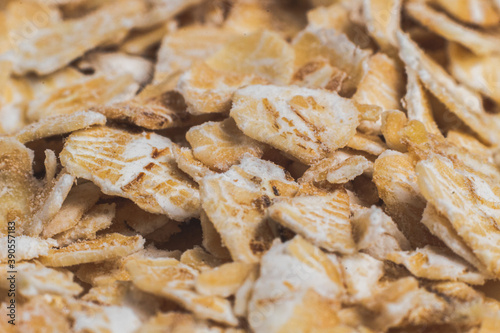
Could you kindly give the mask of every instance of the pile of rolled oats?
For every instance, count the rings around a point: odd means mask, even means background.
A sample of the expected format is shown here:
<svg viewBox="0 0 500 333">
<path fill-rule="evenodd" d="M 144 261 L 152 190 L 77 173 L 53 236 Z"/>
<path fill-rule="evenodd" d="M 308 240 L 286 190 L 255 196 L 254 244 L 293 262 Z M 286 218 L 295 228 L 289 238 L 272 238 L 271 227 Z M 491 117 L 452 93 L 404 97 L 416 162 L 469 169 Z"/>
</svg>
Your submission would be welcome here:
<svg viewBox="0 0 500 333">
<path fill-rule="evenodd" d="M 326 332 L 352 333 L 399 332 L 498 332 L 500 325 L 500 177 L 500 0 L 3 0 L 0 5 L 0 332 L 146 333 L 151 332 Z"/>
</svg>

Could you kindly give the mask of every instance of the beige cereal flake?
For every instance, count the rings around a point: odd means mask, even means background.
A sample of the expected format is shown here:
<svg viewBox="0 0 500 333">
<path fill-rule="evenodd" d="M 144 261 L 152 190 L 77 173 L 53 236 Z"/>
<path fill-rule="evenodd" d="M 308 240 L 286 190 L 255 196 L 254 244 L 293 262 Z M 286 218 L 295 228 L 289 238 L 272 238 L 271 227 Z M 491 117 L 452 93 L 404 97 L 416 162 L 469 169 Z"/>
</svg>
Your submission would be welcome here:
<svg viewBox="0 0 500 333">
<path fill-rule="evenodd" d="M 374 291 L 381 287 L 379 280 L 385 275 L 383 261 L 378 260 L 367 254 L 361 253 L 351 255 L 343 256 L 340 260 L 343 271 L 343 275 L 348 295 L 349 302 L 355 303 L 361 301 L 368 300 L 373 297 Z"/>
<path fill-rule="evenodd" d="M 40 200 L 35 209 L 36 212 L 33 215 L 27 222 L 25 229 L 25 233 L 30 236 L 37 236 L 41 234 L 45 225 L 54 218 L 55 218 L 60 210 L 74 183 L 75 177 L 63 171 L 52 182 L 47 185 L 37 199 Z"/>
<path fill-rule="evenodd" d="M 420 224 L 420 222 L 426 203 L 424 198 L 420 192 L 415 171 L 414 161 L 410 155 L 388 150 L 375 161 L 373 180 L 377 187 L 379 194 L 386 206 L 386 211 L 394 220 L 400 229 L 413 246 L 421 247 L 430 244 L 438 245 L 439 241 L 430 234 L 424 225 Z"/>
<path fill-rule="evenodd" d="M 51 237 L 57 234 L 65 231 L 71 228 L 77 224 L 85 212 L 95 205 L 101 195 L 99 188 L 91 182 L 87 182 L 74 186 L 70 191 L 59 211 L 57 213 L 44 227 L 42 233 L 42 237 Z"/>
<path fill-rule="evenodd" d="M 255 271 L 257 266 L 255 264 L 251 264 L 238 262 L 230 262 L 232 263 L 227 263 L 213 269 L 202 272 L 196 279 L 196 284 L 195 284 L 197 292 L 204 295 L 215 295 L 223 297 L 228 297 L 235 294 L 236 292 L 246 279 L 251 272 Z"/>
<path fill-rule="evenodd" d="M 500 102 L 500 86 L 498 83 L 500 79 L 500 72 L 497 70 L 500 63 L 500 55 L 489 55 L 485 56 L 477 55 L 456 43 L 450 43 L 448 46 L 448 52 L 450 63 L 450 70 L 454 77 L 462 84 L 489 97 L 497 102 Z"/>
<path fill-rule="evenodd" d="M 460 43 L 468 48 L 475 53 L 481 55 L 486 55 L 500 52 L 500 34 L 495 31 L 491 32 L 470 28 L 454 21 L 442 13 L 434 9 L 427 3 L 423 1 L 418 1 L 412 0 L 407 3 L 405 7 L 410 16 L 432 31 L 448 40 Z"/>
<path fill-rule="evenodd" d="M 93 52 L 86 55 L 76 63 L 77 68 L 84 73 L 94 73 L 91 75 L 113 77 L 123 74 L 127 74 L 131 75 L 135 82 L 140 85 L 143 86 L 149 82 L 152 74 L 153 68 L 152 62 L 141 57 L 137 56 L 129 55 L 119 52 Z"/>
<path fill-rule="evenodd" d="M 373 163 L 372 163 L 364 157 L 359 155 L 353 155 L 349 153 L 338 150 L 328 158 L 323 159 L 306 170 L 299 180 L 299 183 L 309 182 L 320 183 L 327 181 L 333 184 L 342 184 L 347 182 L 366 172 L 373 172 Z"/>
<path fill-rule="evenodd" d="M 322 88 L 331 91 L 337 92 L 341 91 L 344 81 L 348 78 L 348 74 L 334 66 L 330 65 L 329 61 L 321 57 L 320 59 L 314 60 L 305 64 L 296 71 L 292 79 L 292 84 L 310 88 Z"/>
<path fill-rule="evenodd" d="M 84 215 L 77 225 L 68 230 L 64 231 L 63 233 L 59 234 L 54 237 L 60 246 L 65 246 L 70 244 L 75 241 L 83 239 L 95 239 L 97 232 L 110 226 L 115 215 L 115 204 L 101 204 L 95 206 Z"/>
<path fill-rule="evenodd" d="M 76 112 L 90 108 L 97 105 L 117 102 L 130 97 L 137 91 L 138 85 L 133 81 L 133 77 L 129 73 L 112 77 L 97 76 L 52 90 L 47 94 L 45 94 L 30 103 L 27 115 L 31 121 L 37 121 L 44 118 L 56 115 L 69 115 Z M 101 118 L 100 122 L 104 121 Z"/>
<path fill-rule="evenodd" d="M 228 30 L 241 34 L 246 34 L 257 31 L 262 30 L 263 28 L 275 31 L 287 39 L 292 38 L 306 25 L 306 18 L 301 8 L 295 8 L 287 3 L 275 0 L 264 2 L 258 0 L 237 1 L 232 6 L 227 18 L 224 23 L 224 27 Z"/>
<path fill-rule="evenodd" d="M 223 243 L 220 235 L 213 224 L 209 219 L 205 212 L 203 211 L 200 217 L 200 222 L 202 230 L 203 237 L 202 244 L 205 249 L 210 253 L 215 256 L 219 258 L 231 258 L 228 250 Z"/>
<path fill-rule="evenodd" d="M 393 220 L 378 207 L 374 206 L 368 208 L 352 205 L 352 215 L 351 220 L 353 232 L 353 237 L 359 250 L 366 253 L 375 258 L 381 260 L 385 260 L 387 255 L 395 251 L 410 250 L 410 244 L 406 238 L 397 227 Z"/>
<path fill-rule="evenodd" d="M 396 31 L 398 31 L 400 27 L 402 0 L 392 0 L 388 1 L 384 0 L 363 0 L 363 12 L 366 22 L 368 31 L 372 35 L 383 50 L 390 51 L 397 46 Z"/>
<path fill-rule="evenodd" d="M 45 173 L 44 182 L 47 184 L 51 183 L 55 178 L 57 171 L 58 166 L 58 162 L 57 157 L 54 151 L 50 149 L 46 149 L 44 152 L 45 156 L 44 163 Z"/>
<path fill-rule="evenodd" d="M 403 101 L 403 104 L 407 111 L 408 120 L 417 120 L 423 123 L 427 131 L 434 134 L 441 135 L 441 131 L 439 129 L 437 124 L 434 119 L 433 113 L 428 94 L 425 90 L 416 72 L 407 66 L 406 70 L 407 76 L 407 81 L 406 94 Z"/>
<path fill-rule="evenodd" d="M 38 185 L 33 175 L 32 165 L 34 153 L 19 142 L 12 138 L 0 138 L 0 227 L 0 231 L 3 235 L 7 235 L 8 227 L 7 223 L 15 220 L 19 221 L 29 217 L 33 211 L 32 202 L 38 189 Z"/>
<path fill-rule="evenodd" d="M 242 132 L 256 140 L 267 143 L 307 164 L 312 164 L 336 149 L 344 147 L 355 134 L 355 129 L 359 123 L 359 112 L 357 108 L 351 101 L 341 97 L 334 93 L 306 88 L 254 85 L 239 90 L 235 93 L 232 110 L 230 114 Z"/>
<path fill-rule="evenodd" d="M 120 51 L 122 51 L 128 54 L 137 55 L 143 55 L 148 53 L 155 45 L 160 43 L 163 37 L 170 31 L 171 21 L 167 21 L 166 23 L 150 29 L 143 31 L 139 34 L 133 35 L 129 35 L 120 47 Z"/>
<path fill-rule="evenodd" d="M 319 191 L 311 195 L 299 195 L 292 198 L 284 198 L 276 201 L 269 207 L 268 212 L 270 218 L 282 225 L 301 235 L 315 245 L 329 251 L 333 251 L 345 254 L 349 254 L 353 252 L 355 248 L 355 244 L 352 237 L 352 233 L 350 221 L 349 197 L 345 190 L 340 189 L 331 192 Z"/>
<path fill-rule="evenodd" d="M 460 0 L 453 3 L 445 0 L 433 0 L 433 2 L 437 4 L 445 10 L 452 16 L 465 23 L 467 23 L 485 27 L 494 26 L 500 23 L 500 17 L 494 6 L 494 1 L 476 0 Z"/>
<path fill-rule="evenodd" d="M 349 76 L 343 84 L 342 90 L 346 92 L 354 92 L 362 78 L 364 73 L 363 65 L 372 53 L 367 50 L 362 50 L 349 40 L 348 37 L 334 29 L 306 29 L 297 35 L 292 44 L 295 51 L 295 67 L 299 68 L 311 61 L 311 59 L 320 58 L 328 59 L 331 65 L 349 74 Z"/>
<path fill-rule="evenodd" d="M 113 220 L 119 223 L 122 222 L 135 231 L 144 236 L 155 231 L 169 223 L 176 224 L 176 222 L 168 218 L 167 216 L 159 214 L 152 214 L 138 207 L 137 205 L 130 201 L 117 204 L 116 211 L 116 215 Z"/>
<path fill-rule="evenodd" d="M 497 189 L 488 184 L 485 180 L 471 173 L 455 168 L 449 159 L 432 154 L 428 159 L 417 164 L 416 170 L 418 177 L 418 183 L 425 198 L 430 201 L 439 212 L 448 218 L 453 227 L 478 258 L 492 274 L 498 275 L 500 271 L 495 257 L 499 249 L 495 240 L 500 234 L 496 226 L 498 217 L 497 213 L 499 198 Z M 474 225 L 467 222 L 471 219 L 475 221 Z"/>
<path fill-rule="evenodd" d="M 91 14 L 82 18 L 62 21 L 51 27 L 46 27 L 37 30 L 32 38 L 21 39 L 12 58 L 14 59 L 14 71 L 19 74 L 34 71 L 39 74 L 47 74 L 63 67 L 73 60 L 82 55 L 88 50 L 105 43 L 121 40 L 136 22 L 139 14 L 145 11 L 145 3 L 135 0 L 126 0 L 126 5 L 112 2 L 101 7 Z"/>
<path fill-rule="evenodd" d="M 393 110 L 395 111 L 387 111 L 382 114 L 382 122 L 381 131 L 384 137 L 386 143 L 389 148 L 398 151 L 402 152 L 406 152 L 406 146 L 403 141 L 403 130 L 408 121 L 405 113 L 399 111 Z"/>
<path fill-rule="evenodd" d="M 260 143 L 248 137 L 240 131 L 232 119 L 229 118 L 221 122 L 206 122 L 201 125 L 191 127 L 186 134 L 186 139 L 190 144 L 193 150 L 194 157 L 212 169 L 219 171 L 226 171 L 233 165 L 238 163 L 245 155 L 249 155 L 261 158 L 264 151 L 264 146 Z"/>
<path fill-rule="evenodd" d="M 424 211 L 421 222 L 428 228 L 431 233 L 442 240 L 453 252 L 484 273 L 486 272 L 484 265 L 480 263 L 480 261 L 471 249 L 457 233 L 448 219 L 437 211 L 435 207 L 430 203 L 428 203 Z"/>
<path fill-rule="evenodd" d="M 197 61 L 204 61 L 223 47 L 224 44 L 234 36 L 232 32 L 220 28 L 197 25 L 183 27 L 166 35 L 163 39 L 161 45 L 158 55 L 158 61 L 155 69 L 154 84 L 169 78 L 170 76 L 178 74 L 190 68 L 193 63 Z"/>
<path fill-rule="evenodd" d="M 131 236 L 129 237 L 114 233 L 105 235 L 94 240 L 75 242 L 68 246 L 58 249 L 53 249 L 49 251 L 48 255 L 39 257 L 41 263 L 50 267 L 58 267 L 69 266 L 112 259 L 125 256 L 141 249 L 144 244 L 144 239 L 139 236 Z"/>
<path fill-rule="evenodd" d="M 130 281 L 130 275 L 126 270 L 124 265 L 127 259 L 123 258 L 119 258 L 117 259 L 112 259 L 96 263 L 81 264 L 75 274 L 80 280 L 93 286 L 104 285 L 108 285 L 116 281 Z"/>
<path fill-rule="evenodd" d="M 73 281 L 73 273 L 64 269 L 55 269 L 46 267 L 39 263 L 30 263 L 24 262 L 17 265 L 18 280 L 17 281 L 20 294 L 26 297 L 34 297 L 40 294 L 46 294 L 66 296 L 75 296 L 81 293 L 83 289 L 79 284 Z M 0 271 L 7 276 L 9 269 L 7 265 L 2 265 Z M 8 285 L 4 285 L 1 287 L 7 287 L 8 290 Z"/>
<path fill-rule="evenodd" d="M 106 122 L 106 118 L 98 113 L 82 111 L 83 112 L 77 112 L 68 116 L 58 116 L 46 118 L 25 127 L 18 132 L 15 136 L 20 142 L 24 143 L 56 135 L 64 134 L 95 125 L 104 125 Z"/>
<path fill-rule="evenodd" d="M 429 246 L 426 246 L 415 251 L 398 252 L 394 252 L 388 255 L 387 259 L 396 263 L 404 265 L 415 276 L 432 280 L 439 280 L 460 281 L 472 284 L 483 284 L 485 281 L 483 276 L 479 273 L 470 265 L 447 249 Z"/>
<path fill-rule="evenodd" d="M 266 220 L 266 210 L 271 205 L 274 198 L 281 196 L 291 196 L 297 191 L 298 186 L 284 170 L 275 164 L 252 157 L 245 157 L 240 164 L 232 167 L 225 173 L 206 177 L 201 181 L 200 190 L 203 209 L 221 236 L 223 243 L 228 249 L 234 261 L 255 262 L 268 249 L 274 237 L 271 229 Z"/>
<path fill-rule="evenodd" d="M 207 322 L 196 318 L 191 314 L 176 312 L 169 312 L 167 313 L 159 313 L 148 320 L 137 332 L 142 333 L 159 332 L 163 331 L 175 333 L 193 332 L 198 333 L 224 333 L 222 329 L 215 327 Z"/>
<path fill-rule="evenodd" d="M 225 299 L 213 296 L 202 296 L 191 290 L 194 285 L 198 272 L 174 259 L 171 258 L 159 259 L 133 260 L 127 262 L 126 267 L 131 275 L 133 283 L 140 289 L 148 292 L 157 294 L 177 302 L 187 309 L 191 310 L 200 318 L 210 319 L 232 325 L 236 325 L 237 321 L 232 312 L 229 302 Z"/>
<path fill-rule="evenodd" d="M 50 249 L 56 246 L 57 242 L 52 239 L 43 239 L 21 235 L 16 237 L 15 240 L 16 251 L 15 254 L 15 260 L 20 261 L 24 260 L 28 260 L 36 258 L 42 255 L 47 255 Z M 9 238 L 6 236 L 0 238 L 0 246 L 2 246 L 0 252 L 0 262 L 7 263 L 9 258 L 8 255 L 8 250 Z M 11 240 L 10 244 L 12 244 L 12 238 L 9 239 Z"/>
<path fill-rule="evenodd" d="M 70 320 L 62 307 L 58 305 L 56 301 L 47 300 L 48 297 L 38 296 L 33 298 L 32 298 L 21 306 L 19 310 L 20 315 L 16 327 L 19 329 L 13 332 L 31 332 L 35 326 L 37 330 L 44 330 L 56 333 L 63 333 L 71 330 L 71 324 Z"/>
<path fill-rule="evenodd" d="M 217 257 L 207 252 L 201 247 L 195 246 L 194 248 L 186 251 L 181 255 L 180 259 L 181 263 L 185 264 L 201 272 L 205 271 L 210 270 L 217 267 L 226 262 L 226 260 Z"/>
<path fill-rule="evenodd" d="M 434 95 L 453 113 L 459 118 L 479 136 L 484 142 L 489 143 L 495 142 L 498 138 L 498 130 L 499 124 L 493 116 L 486 113 L 483 108 L 479 96 L 463 86 L 456 83 L 450 75 L 419 48 L 407 35 L 400 33 L 398 37 L 400 45 L 400 55 L 402 59 L 408 67 L 415 71 L 426 88 Z"/>
<path fill-rule="evenodd" d="M 197 115 L 211 113 L 221 113 L 229 111 L 233 93 L 240 87 L 252 84 L 265 84 L 266 80 L 252 74 L 242 74 L 228 70 L 215 70 L 203 62 L 194 66 L 180 77 L 177 84 L 177 89 L 184 97 L 187 107 L 187 111 L 192 114 Z"/>
<path fill-rule="evenodd" d="M 214 54 L 206 61 L 207 65 L 216 70 L 238 73 L 238 74 L 255 75 L 275 84 L 288 84 L 293 74 L 294 51 L 291 46 L 282 39 L 279 35 L 274 32 L 263 30 L 242 37 L 233 39 L 220 50 Z"/>
<path fill-rule="evenodd" d="M 61 154 L 61 162 L 72 174 L 91 180 L 99 186 L 104 193 L 129 198 L 142 208 L 152 213 L 163 213 L 174 219 L 182 220 L 199 214 L 199 206 L 198 191 L 196 185 L 178 170 L 175 161 L 174 151 L 178 149 L 177 145 L 167 138 L 153 133 L 144 132 L 137 134 L 107 127 L 99 127 L 83 131 L 76 132 L 69 137 L 65 144 L 65 148 Z"/>
<path fill-rule="evenodd" d="M 400 101 L 403 94 L 401 88 L 403 85 L 403 77 L 395 61 L 384 54 L 378 53 L 368 59 L 363 65 L 364 74 L 357 88 L 356 93 L 352 96 L 353 100 L 360 104 L 379 106 L 383 110 L 401 109 L 401 105 Z M 378 118 L 375 122 L 366 120 L 362 121 L 358 129 L 363 132 L 369 134 L 380 134 L 380 119 Z"/>
<path fill-rule="evenodd" d="M 184 122 L 189 120 L 189 116 L 186 111 L 186 106 L 183 97 L 178 93 L 166 88 L 160 84 L 157 86 L 148 86 L 140 93 L 133 98 L 129 100 L 106 105 L 101 105 L 93 106 L 89 109 L 101 113 L 106 116 L 106 118 L 139 126 L 152 130 L 156 130 L 174 127 L 182 125 Z"/>
<path fill-rule="evenodd" d="M 208 166 L 203 163 L 195 158 L 191 149 L 183 147 L 177 151 L 176 160 L 178 168 L 190 176 L 193 180 L 199 184 L 203 177 L 214 174 L 215 172 L 211 170 Z"/>
<path fill-rule="evenodd" d="M 319 331 L 334 327 L 340 324 L 336 313 L 340 306 L 339 296 L 345 293 L 340 265 L 331 261 L 322 251 L 310 244 L 299 236 L 285 243 L 274 243 L 272 248 L 262 257 L 260 275 L 255 284 L 253 293 L 249 303 L 249 323 L 254 332 L 282 332 L 294 329 L 300 331 L 306 329 Z M 270 305 L 273 309 L 272 314 L 266 310 Z"/>
<path fill-rule="evenodd" d="M 380 155 L 388 149 L 387 145 L 376 135 L 363 134 L 363 133 L 358 132 L 348 141 L 347 147 L 364 152 L 377 156 Z"/>
<path fill-rule="evenodd" d="M 401 71 L 395 61 L 384 54 L 378 53 L 369 58 L 363 65 L 364 74 L 357 87 L 356 93 L 353 95 L 353 99 L 360 104 L 376 105 L 381 107 L 385 110 L 400 109 L 400 100 L 402 96 L 401 88 L 404 82 Z"/>
</svg>

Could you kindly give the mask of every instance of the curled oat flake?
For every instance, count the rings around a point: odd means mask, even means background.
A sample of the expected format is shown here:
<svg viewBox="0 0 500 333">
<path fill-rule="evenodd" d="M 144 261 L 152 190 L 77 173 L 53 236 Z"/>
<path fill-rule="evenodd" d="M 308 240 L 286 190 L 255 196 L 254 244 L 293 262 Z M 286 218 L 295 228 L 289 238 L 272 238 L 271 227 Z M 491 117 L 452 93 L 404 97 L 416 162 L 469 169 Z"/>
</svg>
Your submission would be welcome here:
<svg viewBox="0 0 500 333">
<path fill-rule="evenodd" d="M 151 61 L 147 60 L 142 57 L 129 55 L 118 52 L 109 52 L 107 53 L 95 52 L 85 55 L 76 65 L 79 70 L 83 72 L 93 73 L 93 75 L 116 76 L 122 74 L 130 74 L 137 83 L 142 86 L 149 83 L 153 70 L 153 65 Z"/>
<path fill-rule="evenodd" d="M 384 137 L 385 141 L 389 148 L 403 153 L 407 150 L 403 140 L 403 130 L 406 125 L 408 120 L 406 116 L 403 112 L 395 110 L 390 110 L 392 111 L 387 111 L 382 114 L 382 122 L 381 131 Z"/>
<path fill-rule="evenodd" d="M 347 73 L 333 66 L 326 59 L 320 59 L 312 61 L 305 64 L 296 71 L 292 79 L 292 84 L 302 86 L 309 88 L 321 88 L 332 91 L 337 92 L 341 91 L 344 82 L 348 77 Z"/>
<path fill-rule="evenodd" d="M 192 151 L 188 148 L 182 147 L 177 153 L 176 160 L 178 168 L 190 176 L 193 180 L 199 184 L 204 177 L 209 175 L 213 175 L 215 172 L 211 170 L 208 166 L 204 164 L 200 161 L 195 158 Z"/>
<path fill-rule="evenodd" d="M 384 54 L 379 53 L 370 57 L 363 64 L 363 76 L 357 87 L 356 93 L 352 96 L 353 100 L 361 104 L 376 105 L 381 107 L 385 110 L 396 109 L 401 109 L 400 100 L 402 96 L 401 90 L 403 79 L 401 72 L 396 62 Z"/>
<path fill-rule="evenodd" d="M 258 265 L 238 262 L 233 262 L 224 264 L 213 269 L 202 272 L 196 279 L 196 289 L 200 294 L 209 295 L 217 295 L 223 297 L 227 297 L 236 293 L 240 286 L 242 285 L 249 274 L 256 270 L 257 266 Z"/>
<path fill-rule="evenodd" d="M 205 271 L 210 270 L 219 266 L 227 261 L 227 259 L 219 258 L 209 253 L 199 246 L 195 246 L 194 248 L 186 251 L 180 256 L 180 261 L 184 264 L 188 265 L 197 270 L 201 272 Z"/>
<path fill-rule="evenodd" d="M 387 145 L 376 135 L 370 135 L 357 132 L 349 141 L 347 144 L 347 147 L 364 152 L 377 156 L 380 155 L 388 149 Z"/>
<path fill-rule="evenodd" d="M 200 217 L 200 222 L 202 230 L 202 244 L 205 249 L 211 254 L 216 257 L 224 259 L 230 258 L 230 254 L 228 250 L 223 243 L 220 235 L 215 228 L 213 224 L 209 219 L 205 212 L 203 211 Z"/>
<path fill-rule="evenodd" d="M 44 152 L 45 156 L 44 163 L 45 173 L 44 182 L 47 184 L 52 182 L 56 175 L 57 170 L 58 166 L 58 163 L 56 155 L 53 150 L 47 148 Z"/>
</svg>

